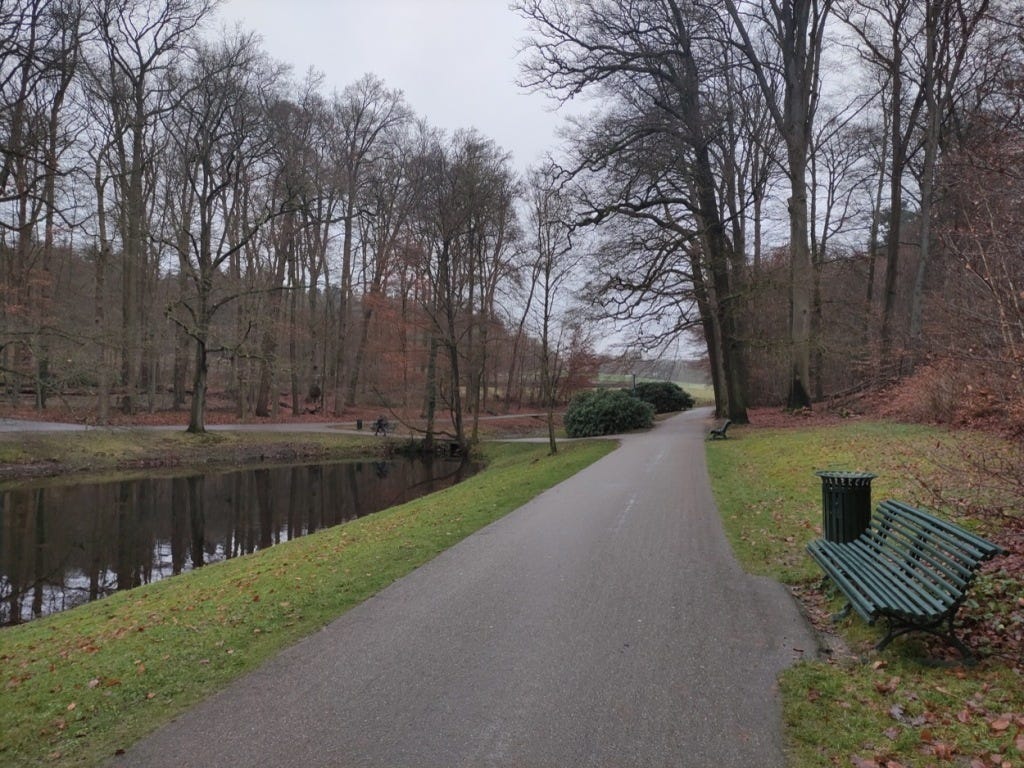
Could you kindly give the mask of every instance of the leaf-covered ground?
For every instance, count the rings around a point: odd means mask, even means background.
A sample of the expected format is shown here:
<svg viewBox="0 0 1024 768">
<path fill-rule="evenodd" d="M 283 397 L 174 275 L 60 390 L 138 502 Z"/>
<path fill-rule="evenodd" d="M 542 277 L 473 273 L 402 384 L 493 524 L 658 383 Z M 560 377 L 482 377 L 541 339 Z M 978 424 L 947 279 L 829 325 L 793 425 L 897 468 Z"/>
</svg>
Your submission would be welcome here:
<svg viewBox="0 0 1024 768">
<path fill-rule="evenodd" d="M 816 766 L 964 766 L 1024 766 L 1024 504 L 1014 484 L 985 467 L 1006 467 L 1020 449 L 991 435 L 841 418 L 837 414 L 794 416 L 755 412 L 754 424 L 729 433 L 736 439 L 708 443 L 709 469 L 726 528 L 738 556 L 749 570 L 787 582 L 830 648 L 821 661 L 802 664 L 786 673 L 781 682 L 793 767 Z M 899 498 L 972 528 L 1011 551 L 985 567 L 960 614 L 958 631 L 983 659 L 977 666 L 963 666 L 957 654 L 926 635 L 897 640 L 883 653 L 872 650 L 883 630 L 867 626 L 855 616 L 834 625 L 829 618 L 844 602 L 829 588 L 803 548 L 808 541 L 821 535 L 821 494 L 818 468 L 874 471 L 873 499 Z"/>
</svg>

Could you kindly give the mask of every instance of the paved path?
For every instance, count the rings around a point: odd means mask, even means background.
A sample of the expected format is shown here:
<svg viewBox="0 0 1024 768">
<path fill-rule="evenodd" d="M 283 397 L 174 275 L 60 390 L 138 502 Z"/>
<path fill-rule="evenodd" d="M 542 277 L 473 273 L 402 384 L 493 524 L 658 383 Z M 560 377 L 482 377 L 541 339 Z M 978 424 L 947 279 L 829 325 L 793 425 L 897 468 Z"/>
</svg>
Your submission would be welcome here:
<svg viewBox="0 0 1024 768">
<path fill-rule="evenodd" d="M 564 767 L 601 766 L 771 767 L 783 765 L 776 675 L 795 659 L 813 653 L 815 642 L 786 591 L 774 583 L 745 575 L 735 563 L 723 536 L 705 475 L 702 413 L 689 413 L 661 423 L 649 434 L 627 437 L 619 450 L 445 553 L 117 758 L 115 766 L 414 766 L 418 768 L 468 766 Z"/>
</svg>

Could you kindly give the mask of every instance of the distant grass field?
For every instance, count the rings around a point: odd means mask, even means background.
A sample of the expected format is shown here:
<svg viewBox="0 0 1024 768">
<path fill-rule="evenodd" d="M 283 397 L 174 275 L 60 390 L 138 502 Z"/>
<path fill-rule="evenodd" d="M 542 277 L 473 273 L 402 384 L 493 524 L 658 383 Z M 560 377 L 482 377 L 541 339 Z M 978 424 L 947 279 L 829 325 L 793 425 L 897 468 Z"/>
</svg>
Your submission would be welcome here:
<svg viewBox="0 0 1024 768">
<path fill-rule="evenodd" d="M 676 381 L 676 384 L 693 396 L 698 406 L 710 405 L 714 403 L 714 392 L 711 385 L 701 383 Z M 597 380 L 599 384 L 607 386 L 618 386 L 624 388 L 632 387 L 633 381 L 632 375 L 627 374 L 617 374 L 599 373 Z M 648 381 L 662 381 L 659 379 L 637 377 L 637 383 Z"/>
</svg>

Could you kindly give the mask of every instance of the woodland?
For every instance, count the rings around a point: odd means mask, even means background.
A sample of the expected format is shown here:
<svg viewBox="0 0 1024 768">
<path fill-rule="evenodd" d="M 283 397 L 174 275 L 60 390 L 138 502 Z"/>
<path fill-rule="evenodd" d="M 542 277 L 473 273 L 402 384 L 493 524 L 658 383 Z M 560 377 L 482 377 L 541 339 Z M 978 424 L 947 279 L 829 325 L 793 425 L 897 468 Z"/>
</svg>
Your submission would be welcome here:
<svg viewBox="0 0 1024 768">
<path fill-rule="evenodd" d="M 525 404 L 550 409 L 593 382 L 606 337 L 618 339 L 617 355 L 657 360 L 682 341 L 705 349 L 719 415 L 742 424 L 756 405 L 809 410 L 897 385 L 917 419 L 990 422 L 1024 431 L 1024 151 L 1024 37 L 1020 4 L 990 0 L 516 0 L 509 8 L 530 26 L 521 54 L 521 86 L 577 105 L 548 161 L 521 173 L 508 152 L 475 130 L 442 132 L 414 113 L 401 93 L 371 73 L 333 92 L 315 72 L 297 78 L 286 62 L 273 61 L 250 31 L 217 27 L 215 0 L 0 0 L 0 383 L 10 408 L 30 400 L 38 414 L 73 405 L 100 424 L 121 413 L 187 410 L 189 431 L 204 432 L 211 392 L 225 399 L 238 419 L 315 412 L 338 415 L 360 404 L 419 413 L 427 440 L 443 428 L 462 444 L 474 441 L 480 416 Z"/>
</svg>

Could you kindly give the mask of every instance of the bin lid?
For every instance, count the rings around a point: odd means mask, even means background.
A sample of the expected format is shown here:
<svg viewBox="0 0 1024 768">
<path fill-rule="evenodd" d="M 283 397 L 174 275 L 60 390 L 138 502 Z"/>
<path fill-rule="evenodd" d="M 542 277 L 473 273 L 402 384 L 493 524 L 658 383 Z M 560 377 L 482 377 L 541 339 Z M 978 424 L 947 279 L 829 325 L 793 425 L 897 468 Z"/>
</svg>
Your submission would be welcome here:
<svg viewBox="0 0 1024 768">
<path fill-rule="evenodd" d="M 814 474 L 831 484 L 848 484 L 852 485 L 869 484 L 871 480 L 878 476 L 875 474 L 866 472 L 835 470 L 818 470 Z"/>
</svg>

